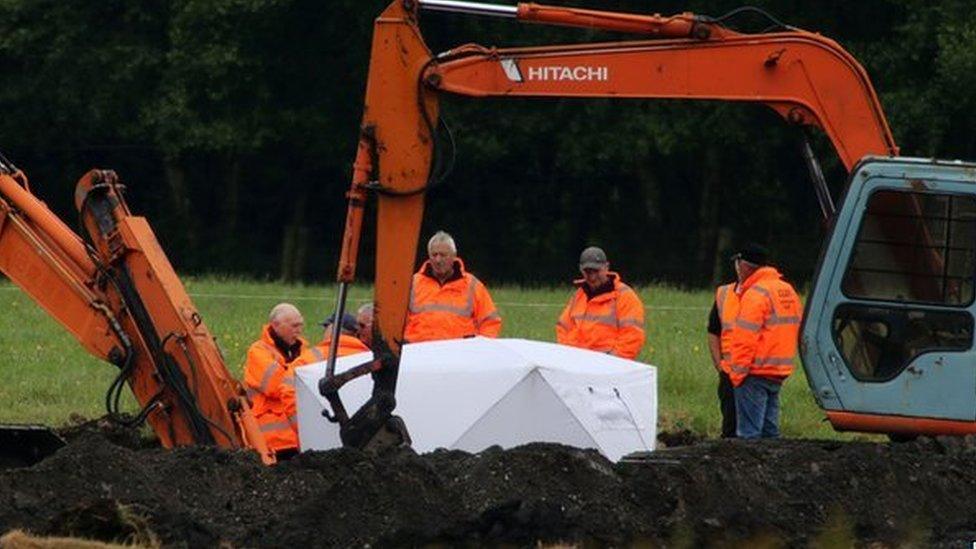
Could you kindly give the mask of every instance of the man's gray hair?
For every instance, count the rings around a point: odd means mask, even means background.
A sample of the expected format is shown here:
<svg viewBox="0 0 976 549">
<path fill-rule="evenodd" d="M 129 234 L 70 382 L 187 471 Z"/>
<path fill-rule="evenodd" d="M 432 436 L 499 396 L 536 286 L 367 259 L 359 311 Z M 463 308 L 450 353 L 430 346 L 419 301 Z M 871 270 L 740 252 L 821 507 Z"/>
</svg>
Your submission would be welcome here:
<svg viewBox="0 0 976 549">
<path fill-rule="evenodd" d="M 301 316 L 301 314 L 297 307 L 292 304 L 283 302 L 276 305 L 272 308 L 269 314 L 269 323 L 274 323 L 286 315 L 293 314 Z"/>
<path fill-rule="evenodd" d="M 358 308 L 357 312 L 357 316 L 364 314 L 368 314 L 372 316 L 374 312 L 374 303 L 365 303 Z"/>
<path fill-rule="evenodd" d="M 442 230 L 440 230 L 433 235 L 428 242 L 427 247 L 428 254 L 435 243 L 447 243 L 453 253 L 457 254 L 457 247 L 454 239 L 450 234 Z"/>
</svg>

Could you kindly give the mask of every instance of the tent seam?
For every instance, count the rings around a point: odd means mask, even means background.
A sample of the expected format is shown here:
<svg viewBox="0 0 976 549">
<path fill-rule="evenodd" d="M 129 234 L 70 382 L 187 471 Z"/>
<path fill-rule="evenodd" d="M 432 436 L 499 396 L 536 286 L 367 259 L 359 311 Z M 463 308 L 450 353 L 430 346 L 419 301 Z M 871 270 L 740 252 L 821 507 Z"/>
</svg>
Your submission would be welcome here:
<svg viewBox="0 0 976 549">
<path fill-rule="evenodd" d="M 477 419 L 455 439 L 451 443 L 452 449 L 457 442 L 462 439 L 476 426 L 477 426 L 480 419 L 492 411 L 524 381 L 530 375 L 539 367 L 533 365 L 533 368 L 527 372 L 503 394 L 483 412 L 479 418 Z"/>
<path fill-rule="evenodd" d="M 534 372 L 539 371 L 539 375 L 545 383 L 546 387 L 552 394 L 556 400 L 564 409 L 568 411 L 569 415 L 589 437 L 603 456 L 604 449 L 597 438 L 579 419 L 573 411 L 559 395 L 551 383 L 542 372 L 542 367 L 534 363 L 532 369 L 517 383 L 496 402 L 475 422 L 451 444 L 455 444 L 463 438 L 469 432 L 477 426 L 481 420 L 497 406 L 503 400 Z"/>
<path fill-rule="evenodd" d="M 546 382 L 548 388 L 554 394 L 561 405 L 568 410 L 570 415 L 573 419 L 593 440 L 602 451 L 603 448 L 595 435 L 595 433 L 588 429 L 585 424 L 581 421 L 573 411 L 559 395 L 555 390 L 550 380 L 540 371 L 540 375 Z M 541 370 L 540 366 L 536 366 L 536 368 Z"/>
</svg>

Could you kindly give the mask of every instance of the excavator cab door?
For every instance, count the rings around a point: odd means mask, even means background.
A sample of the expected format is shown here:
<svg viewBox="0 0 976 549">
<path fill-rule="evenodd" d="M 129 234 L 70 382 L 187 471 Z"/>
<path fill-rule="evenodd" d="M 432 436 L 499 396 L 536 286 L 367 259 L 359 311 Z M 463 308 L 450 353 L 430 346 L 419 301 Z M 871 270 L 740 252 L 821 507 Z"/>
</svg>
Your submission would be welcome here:
<svg viewBox="0 0 976 549">
<path fill-rule="evenodd" d="M 836 429 L 884 432 L 901 435 L 976 432 L 976 356 L 973 351 L 976 281 L 976 166 L 918 159 L 868 158 L 855 169 L 824 249 L 801 331 L 801 355 L 811 389 Z"/>
</svg>

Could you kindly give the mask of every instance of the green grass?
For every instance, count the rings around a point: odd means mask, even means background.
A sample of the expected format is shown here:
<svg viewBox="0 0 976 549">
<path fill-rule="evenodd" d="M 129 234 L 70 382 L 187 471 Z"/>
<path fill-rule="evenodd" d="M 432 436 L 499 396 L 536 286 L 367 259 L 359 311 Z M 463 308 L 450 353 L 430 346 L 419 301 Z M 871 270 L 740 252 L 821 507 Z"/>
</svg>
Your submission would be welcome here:
<svg viewBox="0 0 976 549">
<path fill-rule="evenodd" d="M 65 424 L 74 413 L 93 418 L 104 414 L 104 393 L 117 369 L 88 355 L 70 335 L 10 282 L 0 283 L 0 343 L 0 422 L 37 422 L 55 425 Z M 720 420 L 715 391 L 717 380 L 708 355 L 705 332 L 706 319 L 713 297 L 709 291 L 688 292 L 660 286 L 639 289 L 647 310 L 648 341 L 638 360 L 658 366 L 658 379 L 660 430 L 686 429 L 716 437 Z M 212 278 L 184 280 L 186 287 L 228 359 L 228 368 L 239 378 L 247 346 L 256 338 L 270 308 L 280 301 L 293 301 L 306 315 L 307 335 L 316 340 L 319 335 L 316 324 L 329 313 L 334 305 L 334 286 L 311 286 Z M 554 322 L 571 293 L 569 288 L 547 289 L 526 289 L 503 287 L 490 289 L 504 320 L 502 336 L 554 341 Z M 781 427 L 785 437 L 852 438 L 832 431 L 810 394 L 802 369 L 798 369 L 783 390 Z M 350 308 L 369 300 L 371 288 L 363 286 L 350 290 Z M 133 399 L 128 400 L 129 409 L 134 408 Z"/>
</svg>

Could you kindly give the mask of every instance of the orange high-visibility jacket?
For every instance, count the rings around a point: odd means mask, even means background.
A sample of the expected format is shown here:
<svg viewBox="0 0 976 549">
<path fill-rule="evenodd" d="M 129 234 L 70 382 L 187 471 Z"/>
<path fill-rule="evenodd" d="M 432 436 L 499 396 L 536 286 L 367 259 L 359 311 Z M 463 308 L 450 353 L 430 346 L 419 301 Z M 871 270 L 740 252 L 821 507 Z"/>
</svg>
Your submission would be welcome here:
<svg viewBox="0 0 976 549">
<path fill-rule="evenodd" d="M 298 448 L 299 444 L 297 429 L 297 409 L 294 384 L 294 367 L 302 364 L 301 360 L 308 350 L 308 343 L 300 338 L 302 351 L 292 362 L 288 362 L 285 357 L 276 347 L 270 333 L 270 325 L 264 325 L 261 338 L 249 347 L 244 367 L 244 383 L 248 396 L 252 403 L 252 409 L 269 448 L 273 451 Z"/>
<path fill-rule="evenodd" d="M 486 287 L 472 274 L 465 271 L 463 263 L 460 259 L 455 259 L 455 276 L 443 285 L 434 277 L 428 274 L 429 262 L 424 262 L 419 271 L 414 274 L 410 291 L 408 313 L 404 335 L 404 341 L 411 342 L 464 338 L 478 335 L 497 338 L 501 330 L 501 318 Z"/>
<path fill-rule="evenodd" d="M 578 289 L 563 311 L 556 325 L 557 341 L 561 344 L 585 348 L 629 359 L 635 359 L 639 353 L 645 340 L 644 323 L 644 308 L 637 294 L 628 286 L 621 281 L 619 274 L 611 272 L 609 275 L 613 282 L 613 290 L 588 299 L 583 287 L 585 281 L 581 279 L 574 282 Z"/>
<path fill-rule="evenodd" d="M 730 283 L 718 287 L 716 291 L 716 296 L 715 301 L 719 318 L 721 322 L 720 343 L 721 356 L 720 361 L 720 369 L 727 374 L 731 372 L 731 340 L 732 330 L 738 314 L 739 302 L 739 297 L 736 291 L 736 283 Z"/>
<path fill-rule="evenodd" d="M 782 380 L 791 375 L 793 368 L 793 359 L 797 351 L 797 344 L 802 312 L 802 306 L 799 297 L 792 286 L 782 279 L 781 275 L 774 267 L 760 267 L 738 287 L 739 299 L 739 309 L 730 339 L 731 355 L 730 378 L 734 386 L 738 386 L 750 375 Z"/>
<path fill-rule="evenodd" d="M 356 337 L 345 334 L 340 334 L 337 352 L 337 356 L 340 357 L 358 353 L 371 351 L 366 344 Z M 321 361 L 328 358 L 331 347 L 331 334 L 326 337 L 316 346 L 311 348 L 313 353 L 316 353 L 314 361 Z"/>
</svg>

